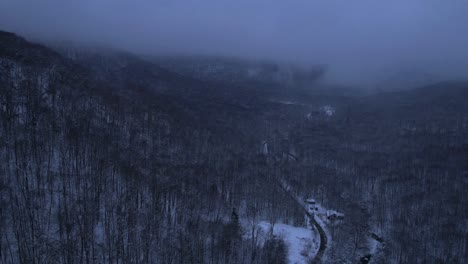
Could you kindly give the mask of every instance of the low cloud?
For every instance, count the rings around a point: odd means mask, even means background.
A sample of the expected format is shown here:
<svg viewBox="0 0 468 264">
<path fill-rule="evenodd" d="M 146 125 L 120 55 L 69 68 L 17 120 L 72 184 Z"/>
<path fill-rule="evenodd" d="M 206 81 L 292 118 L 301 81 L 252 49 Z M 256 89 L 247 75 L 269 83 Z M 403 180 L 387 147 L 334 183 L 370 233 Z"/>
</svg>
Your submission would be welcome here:
<svg viewBox="0 0 468 264">
<path fill-rule="evenodd" d="M 409 71 L 427 72 L 449 78 L 468 77 L 468 48 L 468 0 L 394 0 L 390 1 L 368 0 L 345 1 L 341 0 L 295 0 L 289 1 L 267 0 L 133 0 L 43 0 L 39 1 L 23 0 L 0 0 L 0 29 L 12 31 L 35 40 L 46 41 L 68 41 L 109 45 L 138 53 L 161 54 L 219 55 L 290 61 L 305 64 L 329 64 L 330 78 L 342 83 L 363 84 L 374 84 L 390 72 Z"/>
</svg>

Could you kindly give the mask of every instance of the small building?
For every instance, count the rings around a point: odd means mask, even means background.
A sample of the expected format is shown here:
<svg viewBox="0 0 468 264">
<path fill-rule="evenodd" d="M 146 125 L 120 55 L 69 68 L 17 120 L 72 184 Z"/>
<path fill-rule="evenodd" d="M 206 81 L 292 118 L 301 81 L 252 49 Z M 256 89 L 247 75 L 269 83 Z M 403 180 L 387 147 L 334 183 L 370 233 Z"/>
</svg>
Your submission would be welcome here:
<svg viewBox="0 0 468 264">
<path fill-rule="evenodd" d="M 330 210 L 326 212 L 327 219 L 332 220 L 343 220 L 344 218 L 344 214 L 336 212 L 337 211 Z"/>
</svg>

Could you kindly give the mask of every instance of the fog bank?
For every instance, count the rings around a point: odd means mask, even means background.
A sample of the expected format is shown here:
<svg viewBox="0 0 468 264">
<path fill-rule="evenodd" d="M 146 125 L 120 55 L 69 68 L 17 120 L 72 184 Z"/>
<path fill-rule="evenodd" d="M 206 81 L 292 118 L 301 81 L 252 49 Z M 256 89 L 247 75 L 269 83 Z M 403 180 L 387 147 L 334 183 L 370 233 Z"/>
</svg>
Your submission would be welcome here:
<svg viewBox="0 0 468 264">
<path fill-rule="evenodd" d="M 304 64 L 327 64 L 330 72 L 327 78 L 338 82 L 363 85 L 373 85 L 390 76 L 411 72 L 425 73 L 442 78 L 468 78 L 468 0 L 395 0 L 389 1 L 367 0 L 344 1 L 336 0 L 295 0 L 289 1 L 269 0 L 238 0 L 234 1 L 220 0 L 134 0 L 43 0 L 39 1 L 17 0 L 0 0 L 0 29 L 15 32 L 31 39 L 43 41 L 67 41 L 108 45 L 138 53 L 161 54 L 217 55 L 288 61 Z"/>
</svg>

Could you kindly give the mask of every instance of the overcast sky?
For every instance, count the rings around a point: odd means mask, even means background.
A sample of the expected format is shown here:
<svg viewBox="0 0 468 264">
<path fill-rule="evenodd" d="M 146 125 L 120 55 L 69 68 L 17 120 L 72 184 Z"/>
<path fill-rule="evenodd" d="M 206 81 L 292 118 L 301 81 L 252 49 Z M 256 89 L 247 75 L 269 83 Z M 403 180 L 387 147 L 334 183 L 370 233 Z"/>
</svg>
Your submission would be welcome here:
<svg viewBox="0 0 468 264">
<path fill-rule="evenodd" d="M 328 64 L 332 75 L 343 81 L 361 81 L 369 79 L 387 69 L 406 71 L 417 70 L 457 75 L 468 71 L 468 0 L 270 0 L 30 0 L 0 0 L 0 29 L 12 31 L 33 39 L 84 42 L 106 44 L 140 53 L 180 53 L 237 56 L 283 60 L 314 64 Z"/>
</svg>

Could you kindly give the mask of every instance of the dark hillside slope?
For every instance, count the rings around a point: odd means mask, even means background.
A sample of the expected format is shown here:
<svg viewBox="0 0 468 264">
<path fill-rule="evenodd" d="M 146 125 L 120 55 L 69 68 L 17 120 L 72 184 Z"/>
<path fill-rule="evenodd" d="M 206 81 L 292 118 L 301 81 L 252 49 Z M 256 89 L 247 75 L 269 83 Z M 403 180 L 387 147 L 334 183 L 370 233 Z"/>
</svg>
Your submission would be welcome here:
<svg viewBox="0 0 468 264">
<path fill-rule="evenodd" d="M 418 89 L 360 97 L 343 95 L 339 90 L 305 93 L 279 85 L 271 89 L 263 82 L 233 82 L 224 79 L 208 80 L 173 72 L 148 60 L 123 52 L 56 51 L 0 30 L 0 263 L 267 263 L 272 253 L 264 248 L 256 224 L 260 221 L 305 225 L 303 212 L 284 193 L 276 179 L 281 179 L 298 198 L 312 197 L 324 206 L 345 213 L 345 219 L 327 225 L 331 238 L 324 255 L 327 263 L 356 263 L 370 254 L 372 263 L 467 263 L 467 207 L 468 137 L 467 84 L 460 82 L 440 83 Z M 377 249 L 372 248 L 372 232 L 386 243 Z M 243 230 L 238 228 L 237 215 L 246 224 Z"/>
<path fill-rule="evenodd" d="M 10 59 L 32 66 L 45 67 L 49 66 L 54 63 L 58 63 L 59 61 L 63 61 L 59 54 L 41 45 L 28 42 L 24 39 L 19 37 L 12 33 L 3 31 L 0 31 L 0 56 L 4 59 Z"/>
<path fill-rule="evenodd" d="M 0 192 L 0 253 L 1 263 L 145 263 L 232 262 L 258 254 L 253 263 L 262 263 L 260 247 L 238 241 L 237 236 L 227 237 L 225 216 L 247 199 L 255 199 L 262 207 L 254 211 L 263 216 L 274 205 L 277 217 L 293 222 L 302 220 L 302 213 L 288 202 L 272 205 L 267 201 L 279 188 L 273 183 L 265 180 L 267 169 L 258 157 L 260 140 L 255 131 L 261 131 L 258 110 L 252 110 L 220 93 L 209 93 L 197 85 L 202 82 L 176 75 L 134 58 L 126 58 L 131 62 L 122 68 L 111 63 L 105 67 L 91 60 L 88 64 L 66 58 L 46 47 L 31 43 L 13 34 L 0 32 Z M 187 88 L 191 93 L 177 93 Z M 159 89 L 161 82 L 168 89 Z M 262 180 L 262 188 L 257 187 Z"/>
</svg>

